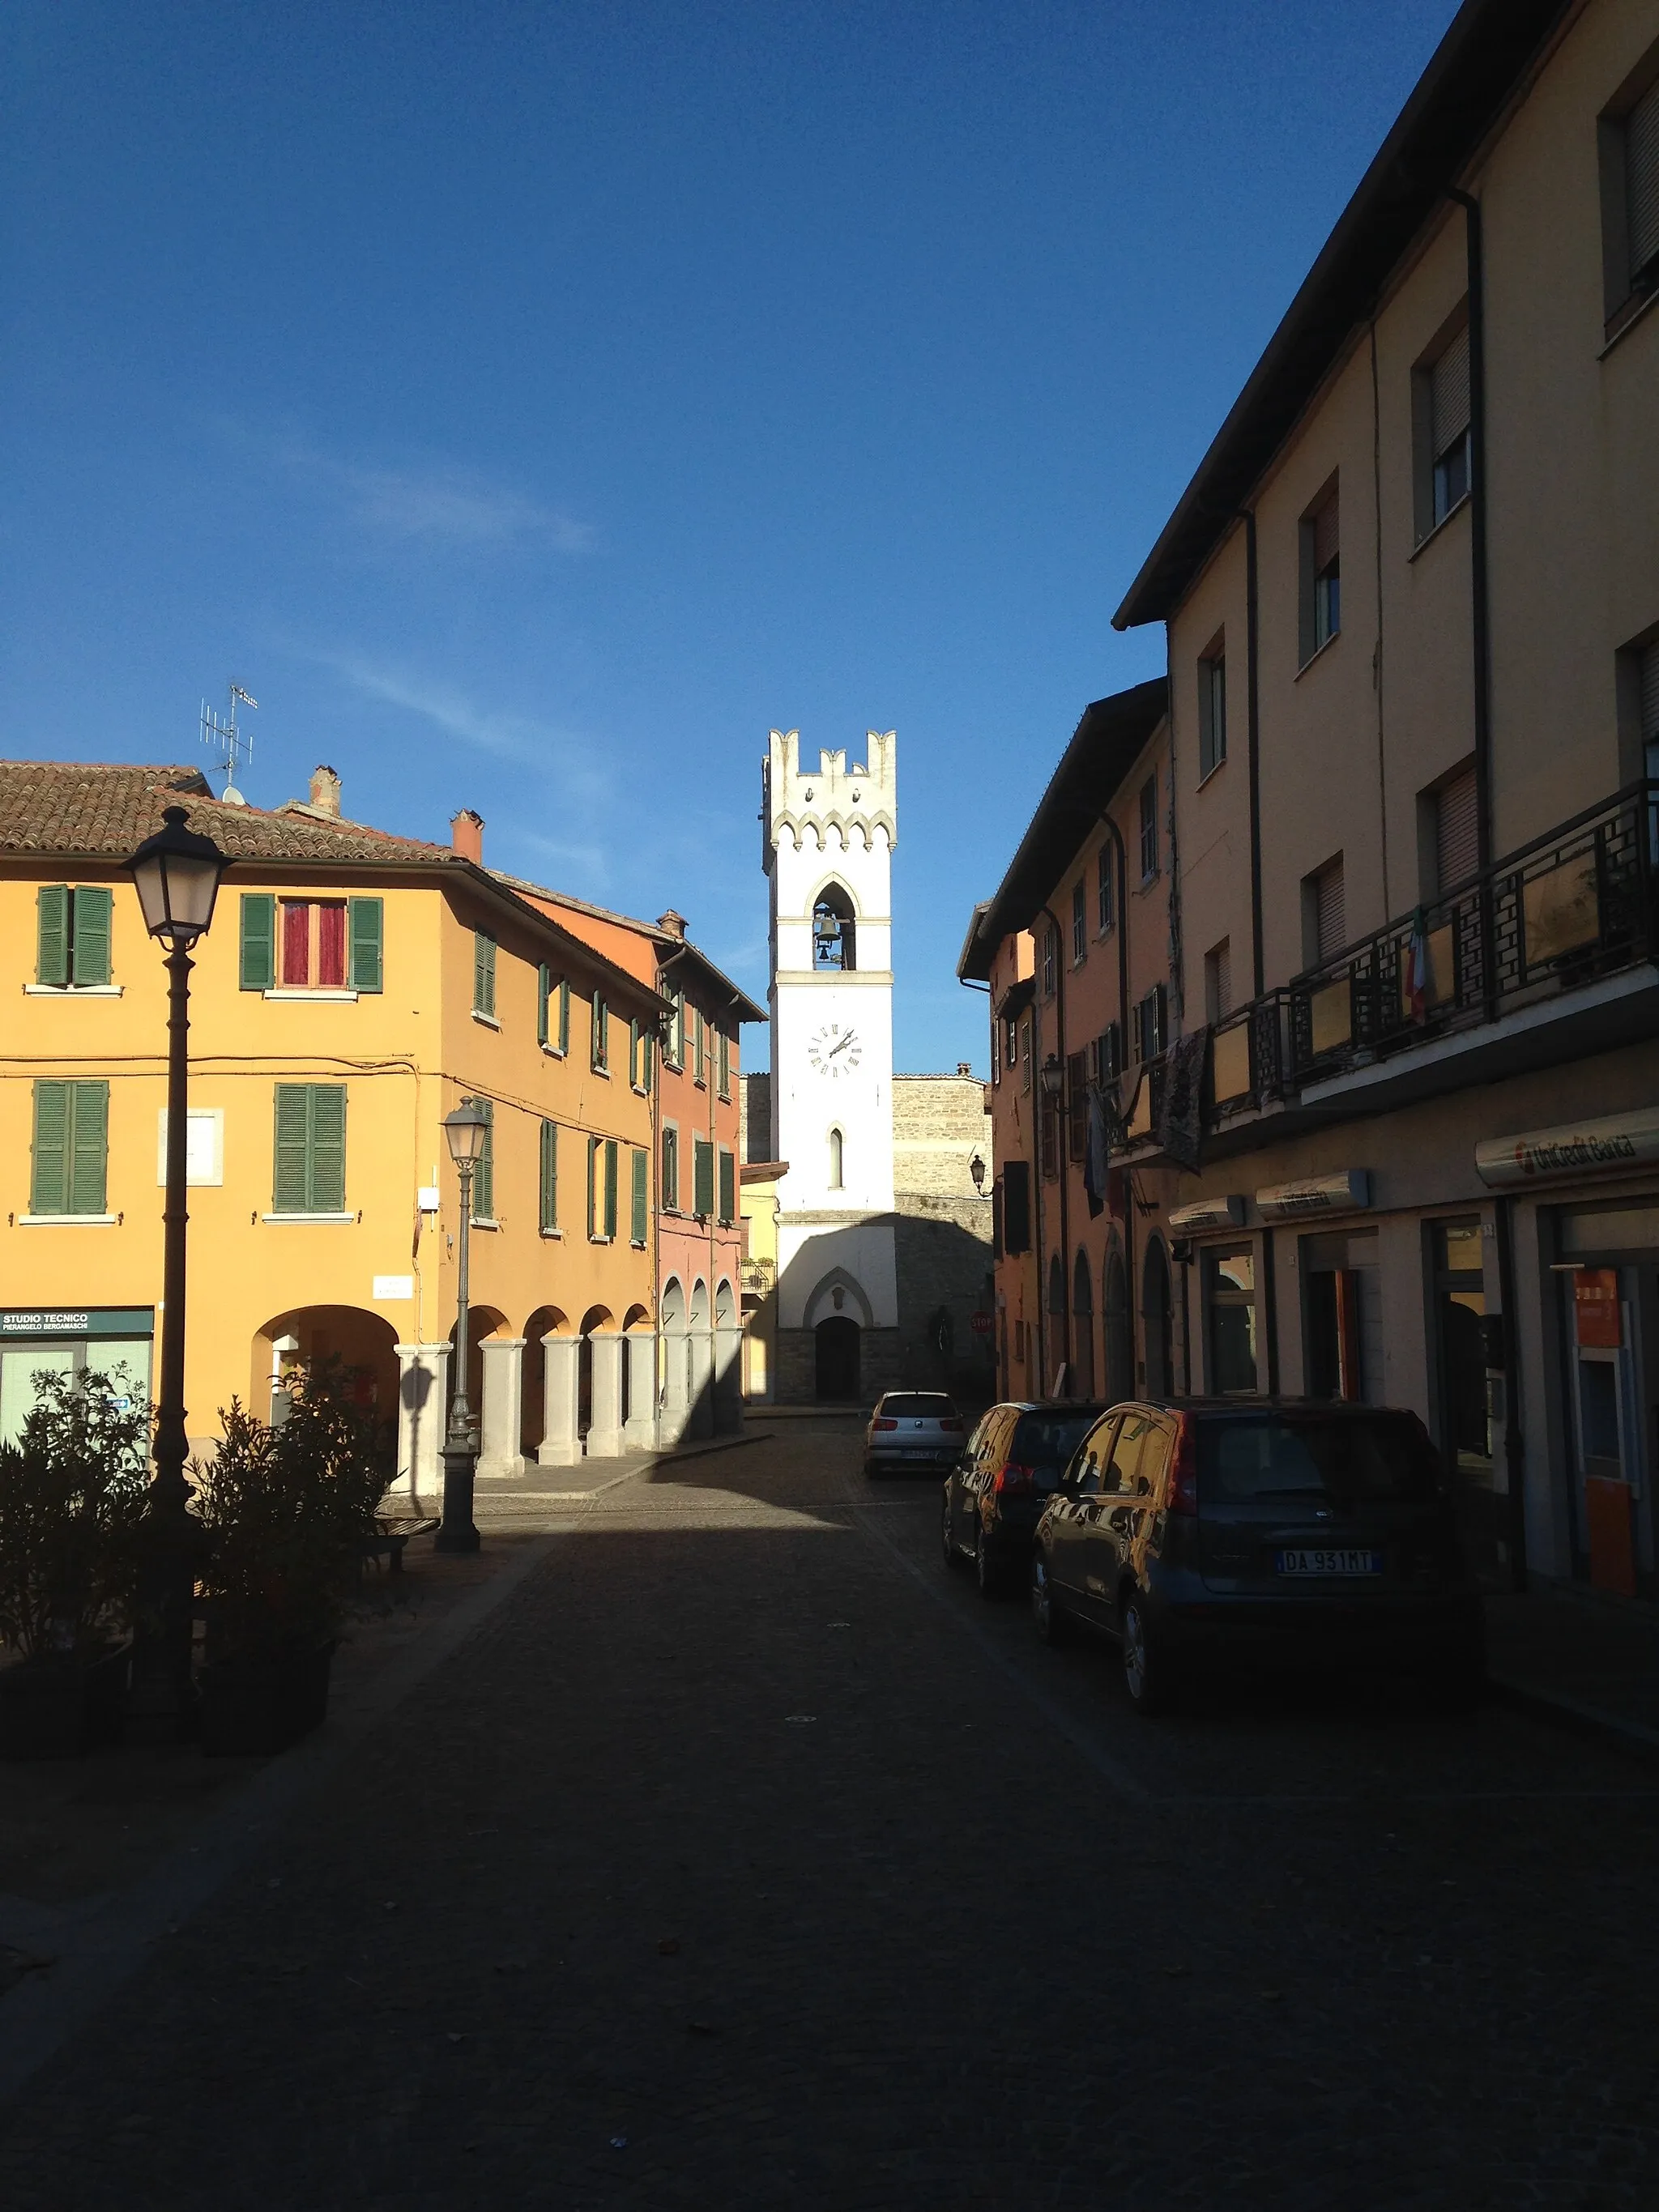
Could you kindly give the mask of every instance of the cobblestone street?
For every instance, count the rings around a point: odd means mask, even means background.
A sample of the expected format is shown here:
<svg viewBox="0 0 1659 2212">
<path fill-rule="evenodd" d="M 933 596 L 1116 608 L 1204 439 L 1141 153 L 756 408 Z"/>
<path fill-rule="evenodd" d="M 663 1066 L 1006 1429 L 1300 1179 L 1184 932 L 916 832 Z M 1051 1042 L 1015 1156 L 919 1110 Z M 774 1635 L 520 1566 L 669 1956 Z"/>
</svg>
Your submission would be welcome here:
<svg viewBox="0 0 1659 2212">
<path fill-rule="evenodd" d="M 775 1439 L 633 1478 L 550 1521 L 551 1547 L 486 1620 L 279 1825 L 252 1835 L 235 1872 L 31 2080 L 0 2119 L 0 2202 L 11 2212 L 241 2206 L 869 2207 L 1632 2207 L 1658 2203 L 1652 1888 L 1659 1789 L 1649 1770 L 1495 1708 L 1457 1722 L 1372 1695 L 1232 1694 L 1153 1726 L 1130 1713 L 1105 1649 L 1042 1650 L 1018 1603 L 991 1607 L 939 1562 L 933 1483 L 866 1484 L 850 1427 L 794 1423 Z"/>
</svg>

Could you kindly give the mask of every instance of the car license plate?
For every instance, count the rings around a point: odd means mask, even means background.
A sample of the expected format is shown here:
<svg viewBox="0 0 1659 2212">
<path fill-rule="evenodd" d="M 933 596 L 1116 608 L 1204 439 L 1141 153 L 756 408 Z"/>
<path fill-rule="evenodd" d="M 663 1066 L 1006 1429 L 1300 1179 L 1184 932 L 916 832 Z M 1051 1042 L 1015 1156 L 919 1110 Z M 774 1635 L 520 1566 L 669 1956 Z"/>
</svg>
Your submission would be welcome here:
<svg viewBox="0 0 1659 2212">
<path fill-rule="evenodd" d="M 1280 1549 L 1277 1555 L 1277 1571 L 1283 1576 L 1311 1577 L 1347 1577 L 1382 1575 L 1383 1569 L 1382 1553 L 1370 1548 L 1341 1547 Z"/>
</svg>

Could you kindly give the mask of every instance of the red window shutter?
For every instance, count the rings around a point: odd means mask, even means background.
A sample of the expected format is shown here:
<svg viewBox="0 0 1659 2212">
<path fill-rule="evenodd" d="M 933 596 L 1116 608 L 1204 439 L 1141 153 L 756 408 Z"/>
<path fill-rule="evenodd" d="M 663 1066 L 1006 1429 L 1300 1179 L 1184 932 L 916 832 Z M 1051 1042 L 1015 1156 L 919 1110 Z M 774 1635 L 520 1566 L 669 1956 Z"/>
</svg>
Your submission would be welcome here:
<svg viewBox="0 0 1659 2212">
<path fill-rule="evenodd" d="M 343 902 L 328 902 L 319 907 L 319 984 L 325 988 L 343 988 L 346 981 L 346 909 Z"/>
<path fill-rule="evenodd" d="M 285 901 L 283 904 L 283 984 L 289 987 L 307 987 L 309 982 L 310 906 L 307 902 Z"/>
</svg>

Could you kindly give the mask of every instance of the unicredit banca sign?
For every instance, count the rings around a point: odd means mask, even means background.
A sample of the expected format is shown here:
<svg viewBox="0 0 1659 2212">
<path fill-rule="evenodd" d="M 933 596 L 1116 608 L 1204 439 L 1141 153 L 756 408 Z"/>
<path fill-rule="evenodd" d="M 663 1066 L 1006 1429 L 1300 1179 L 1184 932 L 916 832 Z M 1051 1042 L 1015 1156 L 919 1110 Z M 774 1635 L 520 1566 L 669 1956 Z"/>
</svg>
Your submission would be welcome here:
<svg viewBox="0 0 1659 2212">
<path fill-rule="evenodd" d="M 1540 1179 L 1578 1174 L 1601 1173 L 1659 1162 L 1659 1108 L 1646 1108 L 1631 1113 L 1481 1142 L 1475 1148 L 1475 1166 L 1482 1180 L 1491 1187 L 1514 1188 Z"/>
</svg>

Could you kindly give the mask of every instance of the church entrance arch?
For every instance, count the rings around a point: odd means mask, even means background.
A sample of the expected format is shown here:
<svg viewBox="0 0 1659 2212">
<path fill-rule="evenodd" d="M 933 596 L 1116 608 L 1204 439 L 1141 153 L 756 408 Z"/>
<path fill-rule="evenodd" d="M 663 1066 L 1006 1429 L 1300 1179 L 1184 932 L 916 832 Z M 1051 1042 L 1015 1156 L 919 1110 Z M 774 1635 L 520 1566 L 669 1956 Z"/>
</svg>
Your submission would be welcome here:
<svg viewBox="0 0 1659 2212">
<path fill-rule="evenodd" d="M 860 1396 L 860 1329 L 858 1322 L 847 1314 L 830 1315 L 815 1326 L 815 1395 L 820 1401 L 842 1401 L 855 1400 Z"/>
</svg>

